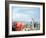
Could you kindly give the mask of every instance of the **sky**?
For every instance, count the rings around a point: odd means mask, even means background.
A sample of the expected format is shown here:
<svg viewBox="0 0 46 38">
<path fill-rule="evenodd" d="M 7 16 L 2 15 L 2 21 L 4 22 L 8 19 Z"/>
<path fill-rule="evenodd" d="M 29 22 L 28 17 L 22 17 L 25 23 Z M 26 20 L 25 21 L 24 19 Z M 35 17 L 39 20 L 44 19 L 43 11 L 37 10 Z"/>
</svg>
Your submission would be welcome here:
<svg viewBox="0 0 46 38">
<path fill-rule="evenodd" d="M 40 19 L 40 8 L 38 7 L 21 7 L 13 6 L 12 9 L 12 19 L 15 21 L 24 21 L 28 22 L 32 21 L 32 17 L 34 20 L 35 21 L 39 21 Z"/>
</svg>

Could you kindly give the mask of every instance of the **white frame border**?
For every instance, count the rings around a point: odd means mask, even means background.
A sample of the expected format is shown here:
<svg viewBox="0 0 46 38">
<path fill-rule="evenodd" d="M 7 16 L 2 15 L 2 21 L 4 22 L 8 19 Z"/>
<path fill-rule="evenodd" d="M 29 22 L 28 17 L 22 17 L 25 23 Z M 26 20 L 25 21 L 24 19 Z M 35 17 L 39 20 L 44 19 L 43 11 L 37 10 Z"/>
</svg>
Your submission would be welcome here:
<svg viewBox="0 0 46 38">
<path fill-rule="evenodd" d="M 27 34 L 34 34 L 39 33 L 43 33 L 43 6 L 41 5 L 27 5 L 15 4 L 9 4 L 9 35 L 16 35 Z M 37 30 L 31 31 L 14 31 L 16 32 L 12 31 L 12 18 L 11 20 L 12 16 L 12 9 L 11 11 L 12 6 L 16 6 L 25 7 L 40 7 L 40 30 L 35 31 Z"/>
</svg>

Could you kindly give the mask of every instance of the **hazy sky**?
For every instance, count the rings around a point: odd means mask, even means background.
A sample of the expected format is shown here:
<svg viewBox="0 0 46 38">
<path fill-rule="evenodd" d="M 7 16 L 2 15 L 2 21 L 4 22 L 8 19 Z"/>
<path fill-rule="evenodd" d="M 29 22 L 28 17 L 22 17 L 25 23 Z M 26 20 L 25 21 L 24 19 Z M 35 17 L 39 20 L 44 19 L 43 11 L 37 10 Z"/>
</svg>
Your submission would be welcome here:
<svg viewBox="0 0 46 38">
<path fill-rule="evenodd" d="M 39 21 L 40 17 L 40 8 L 38 7 L 15 7 L 17 6 L 14 7 L 13 5 L 12 10 L 13 18 L 12 16 L 13 20 L 18 21 L 28 21 L 26 22 L 31 21 L 32 21 L 32 17 L 35 21 Z"/>
</svg>

